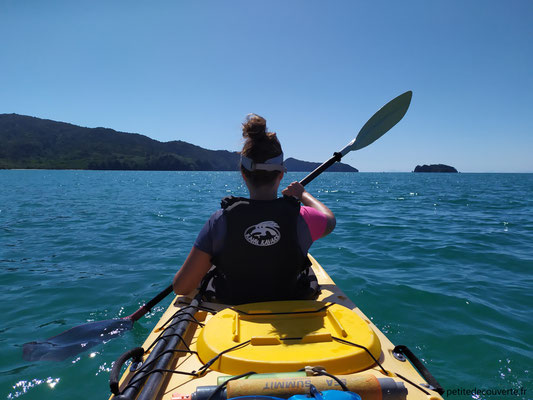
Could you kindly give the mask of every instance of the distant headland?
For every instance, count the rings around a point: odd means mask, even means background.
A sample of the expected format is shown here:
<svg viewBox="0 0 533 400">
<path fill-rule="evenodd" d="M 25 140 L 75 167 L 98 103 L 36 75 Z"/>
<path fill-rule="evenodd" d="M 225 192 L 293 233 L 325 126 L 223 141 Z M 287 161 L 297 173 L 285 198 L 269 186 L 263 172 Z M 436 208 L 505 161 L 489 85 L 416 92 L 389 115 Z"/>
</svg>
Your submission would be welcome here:
<svg viewBox="0 0 533 400">
<path fill-rule="evenodd" d="M 435 172 L 454 173 L 458 173 L 457 169 L 451 166 L 446 165 L 442 164 L 432 164 L 430 165 L 421 165 L 423 166 L 417 165 L 415 168 L 413 172 Z"/>
<path fill-rule="evenodd" d="M 239 167 L 240 153 L 223 150 L 210 150 L 181 141 L 160 142 L 140 134 L 120 132 L 106 128 L 86 128 L 66 123 L 15 114 L 0 114 L 0 169 L 77 169 L 100 170 L 146 170 L 169 171 L 236 171 Z M 321 164 L 289 158 L 285 160 L 288 171 L 311 171 Z M 336 172 L 359 172 L 355 167 L 341 163 L 337 163 L 327 171 Z"/>
</svg>

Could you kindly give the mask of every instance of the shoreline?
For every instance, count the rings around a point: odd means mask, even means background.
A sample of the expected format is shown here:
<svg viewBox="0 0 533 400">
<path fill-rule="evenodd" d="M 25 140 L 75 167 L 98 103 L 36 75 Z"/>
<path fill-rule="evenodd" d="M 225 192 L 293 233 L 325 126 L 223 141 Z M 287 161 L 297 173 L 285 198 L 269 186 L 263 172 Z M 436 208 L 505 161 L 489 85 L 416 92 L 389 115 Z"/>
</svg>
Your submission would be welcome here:
<svg viewBox="0 0 533 400">
<path fill-rule="evenodd" d="M 233 171 L 225 170 L 125 170 L 103 169 L 58 169 L 36 168 L 0 168 L 0 171 L 104 171 L 127 172 L 203 172 L 240 172 L 237 170 Z M 328 173 L 337 174 L 341 173 L 354 174 L 376 173 L 397 174 L 419 174 L 428 175 L 426 174 L 434 175 L 449 174 L 453 175 L 470 174 L 533 174 L 533 171 L 529 172 L 500 172 L 496 171 L 480 172 L 458 171 L 460 172 L 425 172 L 403 171 L 360 171 L 356 172 L 352 171 L 326 171 L 323 173 Z M 305 171 L 287 171 L 287 173 L 299 173 L 312 172 L 307 170 Z"/>
</svg>

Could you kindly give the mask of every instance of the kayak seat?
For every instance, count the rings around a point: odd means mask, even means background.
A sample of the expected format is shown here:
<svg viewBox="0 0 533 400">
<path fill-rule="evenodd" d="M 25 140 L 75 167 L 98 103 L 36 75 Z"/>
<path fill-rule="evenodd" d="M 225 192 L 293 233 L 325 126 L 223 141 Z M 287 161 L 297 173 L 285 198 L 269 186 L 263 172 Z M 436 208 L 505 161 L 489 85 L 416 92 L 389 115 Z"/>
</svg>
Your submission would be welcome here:
<svg viewBox="0 0 533 400">
<path fill-rule="evenodd" d="M 308 366 L 323 366 L 330 374 L 347 374 L 364 370 L 372 366 L 381 354 L 381 345 L 377 336 L 368 323 L 350 309 L 339 304 L 308 300 L 295 300 L 293 301 L 279 301 L 244 304 L 227 308 L 214 315 L 201 330 L 196 346 L 199 358 L 204 363 L 209 363 L 209 368 L 227 374 L 236 375 L 251 371 L 259 373 L 292 372 Z"/>
</svg>

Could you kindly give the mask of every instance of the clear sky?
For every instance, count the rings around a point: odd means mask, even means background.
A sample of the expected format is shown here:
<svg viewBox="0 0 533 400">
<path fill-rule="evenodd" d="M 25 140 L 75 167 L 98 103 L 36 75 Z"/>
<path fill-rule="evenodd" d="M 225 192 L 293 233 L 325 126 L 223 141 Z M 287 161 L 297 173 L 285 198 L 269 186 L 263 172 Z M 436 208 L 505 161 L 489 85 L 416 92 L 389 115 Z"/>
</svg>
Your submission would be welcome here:
<svg viewBox="0 0 533 400">
<path fill-rule="evenodd" d="M 460 172 L 533 172 L 533 0 L 440 0 L 400 1 L 316 0 L 110 1 L 42 1 L 0 0 L 0 113 L 18 113 L 91 127 L 103 126 L 122 131 L 140 133 L 161 141 L 182 140 L 210 149 L 240 150 L 240 124 L 247 113 L 254 112 L 266 117 L 269 128 L 278 133 L 286 155 L 310 161 L 324 161 L 354 138 L 366 121 L 385 103 L 409 89 L 414 93 L 410 109 L 402 121 L 373 145 L 345 156 L 344 161 L 363 171 L 412 171 L 417 164 L 442 163 L 455 166 Z"/>
</svg>

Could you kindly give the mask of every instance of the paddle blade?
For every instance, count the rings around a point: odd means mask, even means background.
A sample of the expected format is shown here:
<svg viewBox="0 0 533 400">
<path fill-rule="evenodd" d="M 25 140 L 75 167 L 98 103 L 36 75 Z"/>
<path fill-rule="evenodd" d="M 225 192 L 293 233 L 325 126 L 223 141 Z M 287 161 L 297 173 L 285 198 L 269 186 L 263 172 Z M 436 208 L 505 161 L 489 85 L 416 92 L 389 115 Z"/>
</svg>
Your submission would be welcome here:
<svg viewBox="0 0 533 400">
<path fill-rule="evenodd" d="M 96 345 L 109 340 L 120 335 L 125 331 L 130 330 L 133 326 L 133 321 L 129 319 L 112 319 L 109 320 L 93 322 L 77 326 L 44 341 L 27 343 L 23 345 L 23 359 L 27 361 L 37 361 L 41 360 L 52 361 L 62 361 L 83 352 Z"/>
<path fill-rule="evenodd" d="M 359 132 L 355 140 L 346 146 L 341 152 L 342 156 L 353 150 L 359 150 L 369 145 L 381 137 L 401 120 L 408 110 L 412 96 L 412 91 L 408 91 L 392 100 L 384 106 L 371 117 Z"/>
</svg>

